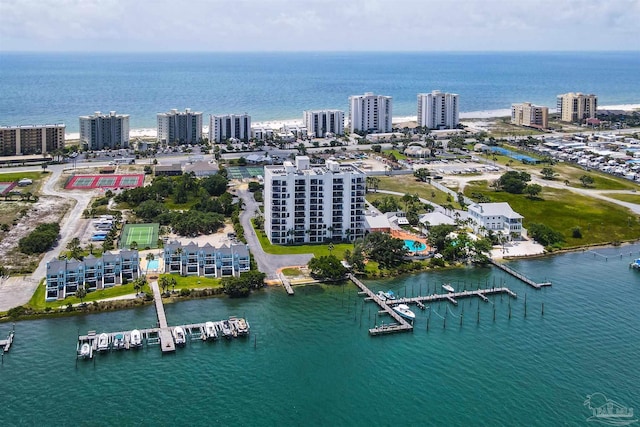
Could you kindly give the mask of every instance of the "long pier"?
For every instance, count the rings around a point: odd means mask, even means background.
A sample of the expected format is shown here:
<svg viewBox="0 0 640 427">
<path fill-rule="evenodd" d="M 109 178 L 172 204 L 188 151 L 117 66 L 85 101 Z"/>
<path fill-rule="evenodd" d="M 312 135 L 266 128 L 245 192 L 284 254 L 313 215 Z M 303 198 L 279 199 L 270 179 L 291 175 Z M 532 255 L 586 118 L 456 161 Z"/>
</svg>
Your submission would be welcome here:
<svg viewBox="0 0 640 427">
<path fill-rule="evenodd" d="M 502 263 L 500 263 L 492 259 L 489 259 L 490 263 L 509 274 L 536 289 L 539 289 L 546 286 L 552 286 L 551 282 L 542 282 L 538 283 L 509 267 Z"/>
<path fill-rule="evenodd" d="M 292 296 L 294 295 L 294 291 L 289 280 L 287 279 L 283 273 L 279 273 L 279 276 L 280 280 L 288 295 Z"/>
<path fill-rule="evenodd" d="M 90 331 L 85 335 L 78 335 L 77 352 L 78 357 L 87 358 L 92 358 L 96 352 L 114 350 L 129 349 L 145 345 L 159 345 L 163 353 L 176 351 L 176 343 L 174 336 L 175 327 L 169 327 L 163 305 L 162 298 L 157 281 L 150 284 L 154 297 L 154 303 L 158 320 L 158 327 L 139 329 L 142 341 L 138 346 L 132 344 L 131 335 L 132 331 L 105 332 L 108 345 L 104 348 L 98 348 L 98 342 L 102 333 L 98 334 L 94 331 Z M 241 328 L 239 318 L 232 317 L 227 320 L 212 322 L 216 333 L 212 336 L 206 333 L 206 323 L 179 325 L 189 339 L 215 339 L 223 336 L 227 338 L 235 337 L 249 334 L 249 324 L 245 320 L 245 326 Z M 82 354 L 81 349 L 84 344 L 89 344 L 89 354 Z M 14 337 L 12 332 L 11 339 Z"/>
<path fill-rule="evenodd" d="M 378 326 L 369 329 L 369 334 L 373 336 L 383 334 L 412 331 L 414 326 L 393 310 L 393 308 L 375 294 L 365 285 L 353 275 L 349 273 L 348 277 L 357 287 L 361 289 L 361 293 L 365 294 L 372 300 L 378 304 L 383 311 L 391 316 L 397 323 Z"/>
<path fill-rule="evenodd" d="M 427 302 L 432 302 L 447 301 L 457 306 L 459 298 L 477 297 L 486 302 L 489 301 L 486 295 L 490 295 L 504 293 L 508 294 L 511 298 L 517 298 L 517 294 L 506 287 L 500 287 L 498 288 L 491 288 L 465 291 L 442 294 L 436 294 L 407 298 L 400 298 L 395 300 L 387 301 L 387 304 L 392 306 L 399 304 L 414 304 L 418 305 Z"/>
</svg>

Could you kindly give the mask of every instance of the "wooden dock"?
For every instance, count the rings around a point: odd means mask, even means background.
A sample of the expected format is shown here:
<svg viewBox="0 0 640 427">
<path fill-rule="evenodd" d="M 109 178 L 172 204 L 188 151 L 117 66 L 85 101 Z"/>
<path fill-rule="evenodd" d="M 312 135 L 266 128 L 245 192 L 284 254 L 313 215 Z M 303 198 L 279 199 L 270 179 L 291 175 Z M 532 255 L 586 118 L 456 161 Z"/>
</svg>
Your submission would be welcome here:
<svg viewBox="0 0 640 427">
<path fill-rule="evenodd" d="M 540 289 L 540 288 L 553 285 L 550 282 L 543 282 L 539 283 L 532 280 L 520 273 L 502 263 L 500 263 L 492 259 L 489 259 L 490 263 L 514 277 L 518 279 L 536 289 Z"/>
<path fill-rule="evenodd" d="M 172 331 L 168 326 L 161 295 L 157 281 L 154 281 L 150 284 L 153 291 L 154 299 L 157 315 L 159 328 L 158 335 L 162 352 L 172 352 L 176 349 Z"/>
<path fill-rule="evenodd" d="M 279 276 L 280 280 L 288 295 L 292 296 L 294 295 L 294 291 L 289 280 L 281 273 L 279 273 Z"/>
<path fill-rule="evenodd" d="M 8 339 L 0 340 L 0 348 L 4 354 L 10 350 L 15 335 L 15 331 L 16 330 L 12 329 L 7 338 Z"/>
<path fill-rule="evenodd" d="M 392 306 L 399 304 L 414 304 L 418 305 L 430 302 L 448 301 L 454 305 L 458 304 L 457 300 L 462 298 L 477 297 L 486 302 L 489 301 L 486 295 L 490 295 L 504 293 L 508 294 L 511 298 L 517 298 L 517 294 L 506 287 L 500 287 L 498 288 L 493 288 L 473 290 L 442 294 L 435 294 L 424 296 L 420 296 L 408 298 L 400 298 L 395 300 L 387 301 L 387 305 Z"/>
<path fill-rule="evenodd" d="M 347 277 L 361 290 L 361 294 L 367 295 L 367 299 L 374 301 L 381 309 L 385 313 L 391 316 L 397 323 L 383 324 L 379 326 L 369 329 L 369 334 L 373 336 L 398 332 L 407 332 L 413 330 L 413 325 L 402 317 L 390 306 L 385 301 L 381 299 L 375 294 L 365 285 L 351 274 Z"/>
</svg>

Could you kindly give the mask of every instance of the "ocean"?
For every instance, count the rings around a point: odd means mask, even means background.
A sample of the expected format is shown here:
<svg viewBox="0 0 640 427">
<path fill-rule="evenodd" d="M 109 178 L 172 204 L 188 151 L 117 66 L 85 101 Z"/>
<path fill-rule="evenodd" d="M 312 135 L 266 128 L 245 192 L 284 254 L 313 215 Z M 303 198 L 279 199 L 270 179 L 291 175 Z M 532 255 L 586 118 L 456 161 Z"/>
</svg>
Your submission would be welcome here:
<svg viewBox="0 0 640 427">
<path fill-rule="evenodd" d="M 377 306 L 363 300 L 354 286 L 318 285 L 299 287 L 291 298 L 280 288 L 267 288 L 246 299 L 211 298 L 171 304 L 165 309 L 170 324 L 219 320 L 231 315 L 246 316 L 252 328 L 249 338 L 209 343 L 191 342 L 173 354 L 162 356 L 159 347 L 97 355 L 93 362 L 75 360 L 76 336 L 89 330 L 106 331 L 150 327 L 155 321 L 154 307 L 76 317 L 16 322 L 16 342 L 0 368 L 3 421 L 8 425 L 90 425 L 369 426 L 405 425 L 456 426 L 532 426 L 587 425 L 592 412 L 584 403 L 588 395 L 599 393 L 627 408 L 640 407 L 640 370 L 637 365 L 640 348 L 640 273 L 627 267 L 640 253 L 640 244 L 510 262 L 512 267 L 538 281 L 551 280 L 554 285 L 537 291 L 493 268 L 462 268 L 366 282 L 374 291 L 391 289 L 402 296 L 435 291 L 445 280 L 458 289 L 506 285 L 519 295 L 515 300 L 493 295 L 488 302 L 461 299 L 458 306 L 438 302 L 417 313 L 414 332 L 370 338 L 366 329 L 389 318 L 376 318 Z M 0 324 L 0 336 L 10 331 L 11 324 Z"/>
<path fill-rule="evenodd" d="M 110 53 L 0 53 L 0 125 L 66 123 L 68 133 L 78 132 L 78 116 L 114 110 L 130 116 L 131 129 L 156 128 L 156 114 L 176 108 L 203 112 L 205 125 L 210 114 L 249 113 L 254 121 L 301 119 L 303 110 L 333 108 L 348 111 L 349 95 L 371 92 L 393 96 L 393 116 L 416 116 L 416 93 L 440 90 L 460 94 L 460 112 L 478 112 L 509 109 L 512 103 L 527 101 L 555 108 L 557 94 L 569 92 L 596 93 L 599 98 L 599 105 L 631 104 L 640 102 L 640 52 L 552 52 L 526 53 L 499 53 Z"/>
</svg>

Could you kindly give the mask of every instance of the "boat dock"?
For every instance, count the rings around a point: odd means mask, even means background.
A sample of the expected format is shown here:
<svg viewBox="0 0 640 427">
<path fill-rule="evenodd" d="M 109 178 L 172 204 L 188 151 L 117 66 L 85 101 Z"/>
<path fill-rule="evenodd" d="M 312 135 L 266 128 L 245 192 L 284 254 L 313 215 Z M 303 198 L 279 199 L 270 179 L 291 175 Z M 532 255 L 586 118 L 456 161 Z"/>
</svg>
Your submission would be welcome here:
<svg viewBox="0 0 640 427">
<path fill-rule="evenodd" d="M 518 279 L 536 289 L 540 289 L 540 288 L 553 285 L 550 282 L 544 282 L 538 283 L 502 263 L 500 263 L 492 259 L 489 259 L 490 263 L 514 277 Z"/>
<path fill-rule="evenodd" d="M 154 302 L 158 320 L 157 327 L 139 329 L 141 341 L 139 345 L 134 345 L 131 338 L 132 331 L 103 332 L 99 334 L 95 331 L 90 331 L 85 335 L 79 335 L 77 345 L 77 358 L 93 358 L 96 352 L 118 350 L 127 350 L 148 345 L 159 345 L 163 353 L 176 351 L 176 342 L 174 338 L 174 329 L 180 326 L 189 340 L 206 340 L 210 338 L 235 337 L 249 334 L 249 324 L 245 320 L 246 326 L 244 330 L 239 327 L 239 318 L 234 317 L 216 322 L 212 322 L 216 333 L 214 337 L 208 337 L 206 333 L 206 323 L 200 323 L 172 326 L 168 326 L 161 295 L 157 281 L 153 281 L 150 285 L 154 295 Z M 106 345 L 99 347 L 100 336 L 104 334 L 107 338 Z M 88 344 L 89 349 L 88 353 L 82 353 L 83 344 Z M 226 336 L 222 331 L 227 331 Z M 12 331 L 11 340 L 13 335 Z"/>
<path fill-rule="evenodd" d="M 373 300 L 380 307 L 382 312 L 390 315 L 397 323 L 386 324 L 369 329 L 370 336 L 399 332 L 413 331 L 413 325 L 402 317 L 389 305 L 375 294 L 365 285 L 353 275 L 349 273 L 348 278 L 357 286 L 361 289 L 361 294 L 367 295 L 368 299 Z"/>
<path fill-rule="evenodd" d="M 294 295 L 294 291 L 289 280 L 286 278 L 284 274 L 280 272 L 278 275 L 280 280 L 288 295 L 292 296 Z"/>
<path fill-rule="evenodd" d="M 412 331 L 414 326 L 398 314 L 393 308 L 397 304 L 413 304 L 424 310 L 427 308 L 423 303 L 434 302 L 447 301 L 455 305 L 459 304 L 457 299 L 475 297 L 479 298 L 486 302 L 490 302 L 486 295 L 503 294 L 507 294 L 513 298 L 517 298 L 517 294 L 506 287 L 492 288 L 454 292 L 443 294 L 436 294 L 391 300 L 384 300 L 379 297 L 365 285 L 351 274 L 347 276 L 360 290 L 359 294 L 366 295 L 366 300 L 370 300 L 376 303 L 380 308 L 379 314 L 388 314 L 393 318 L 396 323 L 377 325 L 373 328 L 369 329 L 369 334 L 373 336 L 398 332 Z"/>
<path fill-rule="evenodd" d="M 6 339 L 2 340 L 0 340 L 0 350 L 1 348 L 3 354 L 9 351 L 13 342 L 13 341 L 15 334 L 15 329 L 13 328 Z"/>
</svg>

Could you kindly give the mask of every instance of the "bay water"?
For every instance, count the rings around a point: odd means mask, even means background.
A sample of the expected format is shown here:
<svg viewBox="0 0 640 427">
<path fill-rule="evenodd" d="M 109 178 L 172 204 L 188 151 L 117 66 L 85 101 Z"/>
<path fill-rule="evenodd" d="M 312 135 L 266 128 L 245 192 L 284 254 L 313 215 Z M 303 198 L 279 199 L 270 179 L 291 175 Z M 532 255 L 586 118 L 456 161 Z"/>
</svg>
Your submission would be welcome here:
<svg viewBox="0 0 640 427">
<path fill-rule="evenodd" d="M 75 317 L 16 322 L 16 342 L 0 368 L 3 421 L 9 425 L 244 425 L 248 426 L 301 425 L 377 425 L 516 426 L 586 425 L 591 411 L 583 405 L 587 395 L 598 392 L 627 407 L 640 408 L 640 273 L 627 267 L 640 253 L 640 244 L 510 262 L 511 266 L 537 281 L 551 280 L 554 286 L 535 290 L 494 268 L 461 268 L 366 282 L 374 291 L 391 289 L 401 296 L 440 292 L 442 282 L 449 282 L 458 290 L 506 285 L 519 295 L 517 300 L 493 295 L 488 303 L 475 299 L 460 300 L 458 306 L 439 302 L 418 313 L 413 332 L 371 338 L 367 328 L 391 319 L 377 314 L 377 306 L 358 295 L 354 284 L 298 286 L 292 298 L 280 288 L 268 288 L 245 299 L 216 298 L 186 301 L 165 306 L 168 320 L 171 325 L 223 319 L 231 315 L 247 317 L 252 328 L 250 337 L 209 343 L 192 341 L 171 355 L 162 355 L 158 346 L 97 355 L 93 361 L 75 361 L 75 346 L 78 333 L 124 330 L 149 327 L 156 321 L 153 307 Z M 2 336 L 10 330 L 11 324 L 0 324 Z"/>
</svg>

